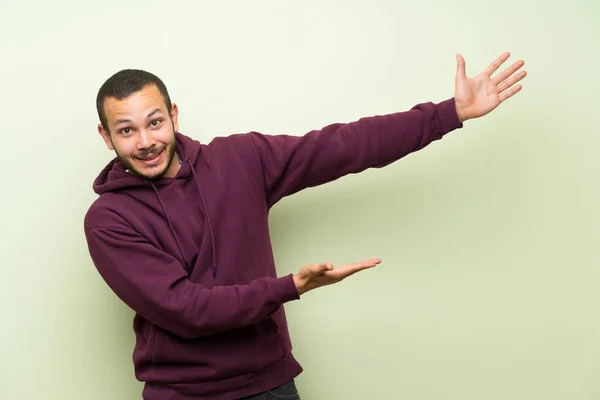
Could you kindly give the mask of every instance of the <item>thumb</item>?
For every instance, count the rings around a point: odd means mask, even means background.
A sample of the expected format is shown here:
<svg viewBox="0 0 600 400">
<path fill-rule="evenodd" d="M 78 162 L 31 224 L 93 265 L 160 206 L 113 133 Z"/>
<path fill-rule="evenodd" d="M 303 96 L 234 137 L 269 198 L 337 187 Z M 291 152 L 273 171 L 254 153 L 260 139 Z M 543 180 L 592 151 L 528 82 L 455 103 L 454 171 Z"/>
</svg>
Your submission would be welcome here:
<svg viewBox="0 0 600 400">
<path fill-rule="evenodd" d="M 318 274 L 322 274 L 333 269 L 333 265 L 330 263 L 320 263 L 319 265 L 318 263 L 315 273 Z"/>
<path fill-rule="evenodd" d="M 466 70 L 465 61 L 461 54 L 456 54 L 457 65 L 457 69 L 456 78 L 459 79 L 465 79 L 466 77 Z"/>
</svg>

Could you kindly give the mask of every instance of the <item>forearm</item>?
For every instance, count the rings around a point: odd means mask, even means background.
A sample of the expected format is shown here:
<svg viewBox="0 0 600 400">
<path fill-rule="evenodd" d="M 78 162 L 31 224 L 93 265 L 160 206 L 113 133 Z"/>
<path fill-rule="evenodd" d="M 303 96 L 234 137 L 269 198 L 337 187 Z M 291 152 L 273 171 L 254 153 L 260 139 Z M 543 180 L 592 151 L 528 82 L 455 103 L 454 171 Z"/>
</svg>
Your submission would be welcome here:
<svg viewBox="0 0 600 400">
<path fill-rule="evenodd" d="M 137 237 L 128 228 L 114 228 L 110 229 L 92 229 L 86 233 L 91 256 L 101 276 L 118 297 L 132 309 L 145 318 L 166 330 L 183 337 L 189 338 L 208 335 L 252 324 L 272 314 L 284 303 L 298 298 L 298 293 L 291 275 L 279 278 L 261 277 L 242 285 L 206 287 L 189 279 L 185 270 L 175 258 Z"/>
<path fill-rule="evenodd" d="M 279 278 L 262 278 L 256 279 L 246 285 L 218 286 L 208 289 L 187 280 L 182 281 L 164 293 L 157 293 L 153 296 L 140 296 L 136 298 L 129 297 L 126 301 L 132 304 L 138 312 L 161 327 L 182 337 L 191 338 L 209 335 L 253 324 L 267 317 L 279 309 L 282 304 L 295 299 L 299 296 L 291 276 Z"/>
<path fill-rule="evenodd" d="M 420 103 L 408 111 L 391 114 L 363 118 L 350 123 L 329 125 L 318 131 L 312 131 L 300 137 L 277 135 L 270 136 L 252 132 L 251 137 L 259 155 L 264 172 L 265 187 L 268 205 L 272 205 L 283 197 L 294 193 L 305 188 L 329 182 L 351 173 L 357 173 L 369 168 L 385 166 L 407 155 L 423 148 L 433 141 L 440 139 L 447 133 L 462 126 L 456 111 L 455 100 L 452 98 L 437 104 L 431 103 Z"/>
</svg>

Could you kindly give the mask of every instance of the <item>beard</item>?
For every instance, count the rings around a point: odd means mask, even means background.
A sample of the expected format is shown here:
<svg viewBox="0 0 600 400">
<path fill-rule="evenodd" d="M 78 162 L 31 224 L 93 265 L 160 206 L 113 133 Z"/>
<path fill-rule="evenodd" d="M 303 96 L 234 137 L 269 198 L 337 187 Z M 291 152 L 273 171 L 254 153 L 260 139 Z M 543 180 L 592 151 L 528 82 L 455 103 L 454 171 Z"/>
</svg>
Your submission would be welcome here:
<svg viewBox="0 0 600 400">
<path fill-rule="evenodd" d="M 175 139 L 174 136 L 172 142 L 167 145 L 157 146 L 155 145 L 131 157 L 127 157 L 121 156 L 115 148 L 115 152 L 117 157 L 131 173 L 149 181 L 155 181 L 161 179 L 167 171 L 171 165 L 175 156 L 176 147 L 175 144 Z M 167 163 L 162 167 L 157 166 L 148 168 L 149 172 L 145 173 L 136 168 L 131 159 L 142 159 L 159 154 L 164 151 L 167 161 Z"/>
</svg>

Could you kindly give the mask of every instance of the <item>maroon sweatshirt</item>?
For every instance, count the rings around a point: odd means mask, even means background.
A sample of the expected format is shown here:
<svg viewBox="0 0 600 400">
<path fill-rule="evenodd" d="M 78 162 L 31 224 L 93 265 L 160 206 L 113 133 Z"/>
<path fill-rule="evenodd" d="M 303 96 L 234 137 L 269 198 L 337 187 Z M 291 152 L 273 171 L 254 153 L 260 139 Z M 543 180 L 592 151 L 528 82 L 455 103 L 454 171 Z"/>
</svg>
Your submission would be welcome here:
<svg viewBox="0 0 600 400">
<path fill-rule="evenodd" d="M 85 216 L 85 233 L 91 257 L 101 276 L 120 299 L 136 312 L 133 323 L 136 340 L 133 356 L 136 377 L 145 383 L 143 394 L 144 400 L 191 399 L 233 399 L 268 390 L 296 377 L 303 369 L 293 356 L 283 304 L 300 298 L 291 275 L 277 277 L 269 234 L 268 217 L 270 208 L 282 198 L 304 189 L 335 180 L 345 175 L 387 165 L 440 139 L 447 133 L 462 126 L 457 116 L 454 97 L 438 104 L 430 103 L 418 104 L 409 111 L 360 119 L 354 122 L 333 124 L 301 136 L 268 135 L 252 132 L 216 138 L 206 145 L 176 132 L 176 149 L 183 163 L 176 176 L 149 182 L 128 173 L 120 161 L 113 159 L 94 180 L 93 189 L 99 195 Z"/>
</svg>

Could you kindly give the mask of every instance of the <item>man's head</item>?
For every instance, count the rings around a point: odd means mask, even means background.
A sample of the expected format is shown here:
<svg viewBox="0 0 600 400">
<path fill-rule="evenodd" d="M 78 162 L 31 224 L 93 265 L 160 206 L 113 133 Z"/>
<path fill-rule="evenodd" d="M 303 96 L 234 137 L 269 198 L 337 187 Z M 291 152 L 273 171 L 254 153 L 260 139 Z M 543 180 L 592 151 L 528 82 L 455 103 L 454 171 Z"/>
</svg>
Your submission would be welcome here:
<svg viewBox="0 0 600 400">
<path fill-rule="evenodd" d="M 164 176 L 174 177 L 180 165 L 175 158 L 175 133 L 178 129 L 178 110 L 176 105 L 172 104 L 167 90 L 163 82 L 153 74 L 140 70 L 127 69 L 118 72 L 112 76 L 103 84 L 98 93 L 96 105 L 100 122 L 98 130 L 110 151 L 114 150 L 117 156 L 130 171 L 148 180 L 155 180 Z"/>
</svg>

